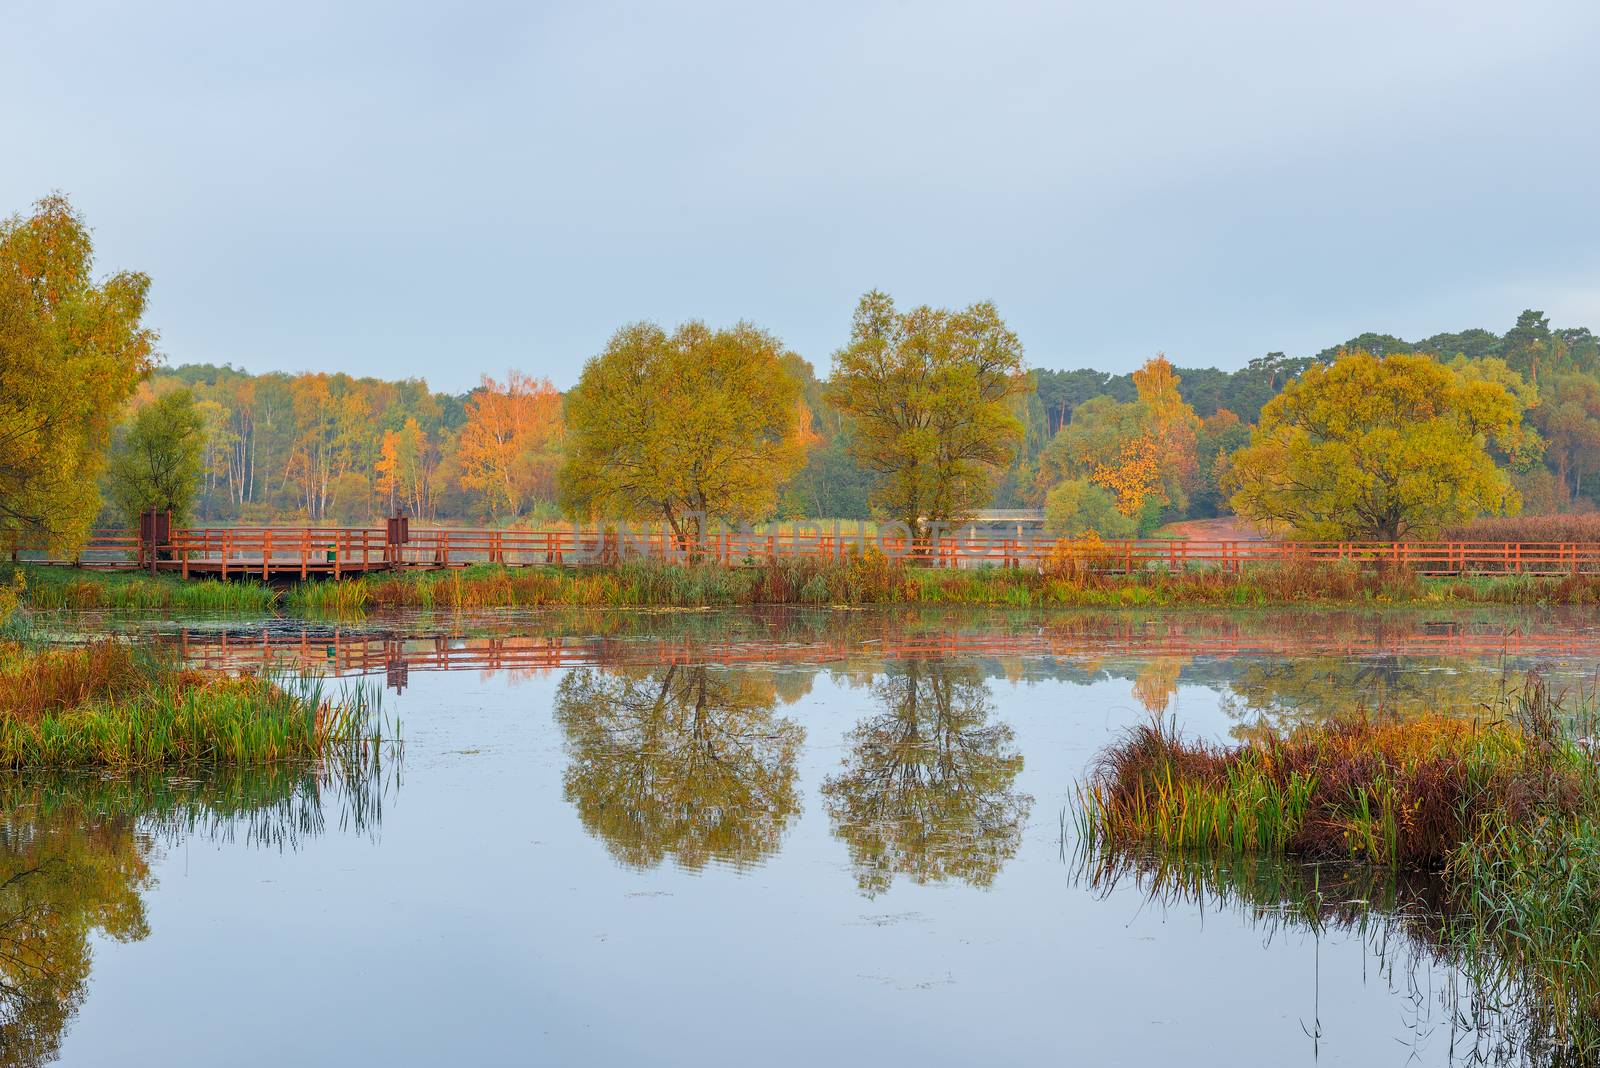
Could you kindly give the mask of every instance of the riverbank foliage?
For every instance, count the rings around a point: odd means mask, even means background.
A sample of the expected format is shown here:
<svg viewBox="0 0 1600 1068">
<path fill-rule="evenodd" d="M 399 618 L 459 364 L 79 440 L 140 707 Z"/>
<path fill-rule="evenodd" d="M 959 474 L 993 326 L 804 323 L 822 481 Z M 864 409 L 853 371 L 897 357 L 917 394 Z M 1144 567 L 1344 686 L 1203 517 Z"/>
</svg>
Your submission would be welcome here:
<svg viewBox="0 0 1600 1068">
<path fill-rule="evenodd" d="M 1401 871 L 1437 871 L 1463 915 L 1452 942 L 1472 963 L 1476 980 L 1505 1002 L 1516 1002 L 1538 1037 L 1589 1058 L 1600 1053 L 1600 767 L 1593 750 L 1594 713 L 1567 714 L 1541 681 L 1534 677 L 1490 718 L 1432 714 L 1404 720 L 1365 717 L 1315 724 L 1239 746 L 1220 746 L 1181 738 L 1172 725 L 1156 721 L 1135 729 L 1103 754 L 1080 796 L 1076 812 L 1080 838 L 1092 851 L 1284 856 L 1339 862 L 1358 861 Z"/>
<path fill-rule="evenodd" d="M 1600 575 L 1423 577 L 1401 567 L 1344 562 L 1243 565 L 1238 571 L 1216 568 L 1181 571 L 1150 570 L 1129 575 L 1096 571 L 1081 558 L 1055 560 L 1040 571 L 993 568 L 939 569 L 907 566 L 875 552 L 835 561 L 788 557 L 744 568 L 642 561 L 590 568 L 474 566 L 450 570 L 397 572 L 276 587 L 250 580 L 183 580 L 175 576 L 38 567 L 18 569 L 22 578 L 0 592 L 22 610 L 212 612 L 350 617 L 390 609 L 459 610 L 510 607 L 657 607 L 916 604 L 950 606 L 1148 608 L 1472 604 L 1556 605 L 1600 603 Z"/>
<path fill-rule="evenodd" d="M 636 607 L 923 604 L 1031 608 L 1070 607 L 1195 607 L 1248 608 L 1281 605 L 1484 603 L 1507 604 L 1600 604 L 1600 576 L 1423 578 L 1405 569 L 1363 568 L 1353 564 L 1247 565 L 1240 570 L 1152 571 L 1129 575 L 1090 572 L 1070 562 L 1036 571 L 993 568 L 937 569 L 905 566 L 875 553 L 839 561 L 783 559 L 747 568 L 639 562 L 582 570 L 549 567 L 513 568 L 485 565 L 456 570 L 375 575 L 350 581 L 301 584 L 287 593 L 282 604 L 295 613 L 345 615 L 399 608 L 450 609 L 557 606 Z"/>
<path fill-rule="evenodd" d="M 145 768 L 198 765 L 255 765 L 338 756 L 358 760 L 382 743 L 375 691 L 355 686 L 335 699 L 324 694 L 319 680 L 215 675 L 179 668 L 156 652 L 113 640 L 82 647 L 45 648 L 17 643 L 0 644 L 0 768 Z"/>
<path fill-rule="evenodd" d="M 21 566 L 13 572 L 21 577 L 18 600 L 27 608 L 44 611 L 63 610 L 88 611 L 92 610 L 210 612 L 220 611 L 262 613 L 274 610 L 279 600 L 278 592 L 269 586 L 253 581 L 186 580 L 171 574 L 150 575 L 139 572 L 99 571 L 57 567 Z"/>
</svg>

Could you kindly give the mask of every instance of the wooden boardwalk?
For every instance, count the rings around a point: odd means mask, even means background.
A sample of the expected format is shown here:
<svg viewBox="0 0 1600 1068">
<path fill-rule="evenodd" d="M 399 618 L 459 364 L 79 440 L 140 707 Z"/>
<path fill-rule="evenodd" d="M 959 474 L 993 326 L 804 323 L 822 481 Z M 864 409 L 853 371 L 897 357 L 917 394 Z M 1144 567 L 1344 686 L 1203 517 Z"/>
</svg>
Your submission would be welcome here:
<svg viewBox="0 0 1600 1068">
<path fill-rule="evenodd" d="M 1423 575 L 1546 575 L 1600 574 L 1600 543 L 1408 542 L 1298 542 L 1259 540 L 1063 540 L 980 531 L 946 533 L 922 543 L 856 530 L 798 524 L 756 532 L 719 531 L 691 546 L 661 530 L 632 535 L 601 531 L 439 528 L 410 530 L 400 542 L 386 528 L 234 527 L 178 529 L 153 547 L 128 532 L 98 532 L 72 560 L 11 546 L 11 559 L 110 570 L 148 570 L 219 579 L 302 580 L 317 577 L 342 578 L 377 572 L 458 568 L 476 564 L 586 566 L 638 559 L 698 560 L 728 566 L 756 566 L 782 557 L 840 560 L 872 550 L 927 566 L 953 568 L 995 567 L 1128 574 L 1208 568 L 1238 570 L 1249 564 L 1354 562 L 1358 564 L 1402 566 Z"/>
</svg>

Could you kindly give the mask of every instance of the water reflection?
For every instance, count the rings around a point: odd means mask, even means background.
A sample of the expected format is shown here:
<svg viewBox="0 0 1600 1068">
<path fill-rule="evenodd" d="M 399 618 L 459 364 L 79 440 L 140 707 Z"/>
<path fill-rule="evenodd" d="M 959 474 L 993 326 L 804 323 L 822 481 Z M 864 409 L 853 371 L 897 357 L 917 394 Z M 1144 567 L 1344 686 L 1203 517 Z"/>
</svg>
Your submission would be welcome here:
<svg viewBox="0 0 1600 1068">
<path fill-rule="evenodd" d="M 805 733 L 799 725 L 775 713 L 780 693 L 772 672 L 674 664 L 663 669 L 573 670 L 561 680 L 554 710 L 571 759 L 564 777 L 565 797 L 575 806 L 585 829 L 602 840 L 616 859 L 635 868 L 651 868 L 670 855 L 682 867 L 695 871 L 713 860 L 739 868 L 753 866 L 778 849 L 785 827 L 800 809 L 796 761 Z"/>
<path fill-rule="evenodd" d="M 1600 657 L 1600 626 L 1582 610 L 1454 610 L 1450 621 L 1417 612 L 1191 612 L 1153 616 L 1129 612 L 879 609 L 843 612 L 814 609 L 770 609 L 714 612 L 651 612 L 559 611 L 381 618 L 352 623 L 273 619 L 256 623 L 121 621 L 119 627 L 175 645 L 184 661 L 205 668 L 243 670 L 269 664 L 322 674 L 382 676 L 396 689 L 407 687 L 414 672 L 465 670 L 544 674 L 580 665 L 665 667 L 671 664 L 788 664 L 871 671 L 889 659 L 961 658 L 985 662 L 987 674 L 1016 681 L 1030 676 L 1047 660 L 1057 677 L 1144 677 L 1139 695 L 1152 707 L 1171 697 L 1174 681 L 1204 684 L 1231 674 L 1229 665 L 1267 659 L 1379 664 L 1388 657 L 1393 663 L 1482 664 L 1497 658 L 1520 664 L 1536 659 Z"/>
<path fill-rule="evenodd" d="M 1507 687 L 1515 687 L 1520 677 L 1509 662 L 1476 662 L 1455 658 L 1385 655 L 1348 659 L 1258 659 L 1236 664 L 1226 680 L 1224 708 L 1240 722 L 1234 736 L 1246 738 L 1290 730 L 1355 713 L 1379 713 L 1401 719 L 1425 713 L 1469 714 L 1487 712 Z"/>
<path fill-rule="evenodd" d="M 889 663 L 871 687 L 881 712 L 860 722 L 848 736 L 844 770 L 826 780 L 821 787 L 835 835 L 846 843 L 860 890 L 872 895 L 887 890 L 897 874 L 920 884 L 952 879 L 987 887 L 1017 850 L 1033 798 L 1015 791 L 1014 782 L 1024 765 L 1008 725 L 990 719 L 993 700 L 978 666 L 938 660 Z"/>
<path fill-rule="evenodd" d="M 1450 1065 L 1563 1066 L 1590 1063 L 1553 1039 L 1537 996 L 1507 974 L 1490 949 L 1477 938 L 1461 904 L 1452 900 L 1439 876 L 1356 864 L 1306 862 L 1270 856 L 1218 856 L 1168 852 L 1138 853 L 1112 849 L 1080 851 L 1074 855 L 1073 882 L 1087 886 L 1098 899 L 1110 900 L 1122 886 L 1131 884 L 1144 902 L 1139 906 L 1182 914 L 1231 913 L 1257 932 L 1265 946 L 1282 937 L 1310 937 L 1314 943 L 1312 1000 L 1300 1022 L 1314 1060 L 1325 1037 L 1320 1000 L 1322 983 L 1337 986 L 1336 977 L 1322 975 L 1321 949 L 1325 940 L 1357 938 L 1366 948 L 1370 971 L 1402 1000 L 1412 1059 L 1441 1054 Z"/>
<path fill-rule="evenodd" d="M 362 768 L 279 768 L 221 773 L 198 780 L 144 776 L 111 779 L 85 774 L 0 774 L 0 1066 L 42 1065 L 57 1058 L 66 1028 L 83 1003 L 91 967 L 91 939 L 97 934 L 124 942 L 142 940 L 150 933 L 143 896 L 155 884 L 150 871 L 163 847 L 190 836 L 279 849 L 291 848 L 327 830 L 328 812 L 335 809 L 341 829 L 373 836 L 381 819 L 385 773 L 375 764 Z"/>
</svg>

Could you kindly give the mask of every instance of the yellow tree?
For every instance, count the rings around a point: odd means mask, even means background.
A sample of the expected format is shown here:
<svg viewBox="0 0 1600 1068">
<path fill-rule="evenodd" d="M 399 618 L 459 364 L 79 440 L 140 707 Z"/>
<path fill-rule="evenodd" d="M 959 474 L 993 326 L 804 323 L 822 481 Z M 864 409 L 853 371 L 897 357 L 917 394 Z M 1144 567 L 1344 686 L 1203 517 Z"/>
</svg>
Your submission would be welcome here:
<svg viewBox="0 0 1600 1068">
<path fill-rule="evenodd" d="M 96 286 L 92 280 L 92 248 L 88 228 L 64 196 L 54 195 L 37 202 L 32 215 L 0 221 L 0 530 L 65 552 L 83 544 L 100 504 L 97 483 L 105 462 L 111 430 L 140 380 L 148 374 L 154 364 L 156 333 L 140 324 L 150 283 L 143 273 L 116 273 Z"/>
<path fill-rule="evenodd" d="M 461 431 L 456 455 L 462 487 L 483 492 L 490 515 L 520 515 L 535 496 L 550 496 L 558 449 L 564 432 L 560 394 L 547 379 L 535 379 L 513 369 L 503 385 L 486 375 L 467 403 L 467 422 Z"/>
<path fill-rule="evenodd" d="M 961 522 L 990 499 L 998 480 L 1014 459 L 1025 432 L 1014 401 L 1034 389 L 1033 377 L 1024 371 L 1022 346 L 990 302 L 975 304 L 959 312 L 922 306 L 900 314 L 889 296 L 873 290 L 862 298 L 855 312 L 849 346 L 835 354 L 828 399 L 847 416 L 852 434 L 850 450 L 860 464 L 879 478 L 872 500 L 881 513 L 903 522 L 920 538 L 926 521 Z"/>
<path fill-rule="evenodd" d="M 670 334 L 648 322 L 619 330 L 602 354 L 589 360 L 568 404 L 568 449 L 561 477 L 563 504 L 576 516 L 663 519 L 677 536 L 699 545 L 708 519 L 751 522 L 774 514 L 778 487 L 804 464 L 808 426 L 798 384 L 785 370 L 781 342 L 746 322 L 715 332 L 700 322 L 689 322 Z"/>
<path fill-rule="evenodd" d="M 1146 435 L 1152 444 L 1165 493 L 1171 505 L 1181 510 L 1187 507 L 1188 496 L 1196 486 L 1198 473 L 1197 450 L 1198 433 L 1201 422 L 1193 408 L 1183 398 L 1179 389 L 1181 379 L 1168 359 L 1159 353 L 1132 374 L 1139 400 L 1145 410 Z"/>
<path fill-rule="evenodd" d="M 1516 456 L 1528 446 L 1521 418 L 1526 402 L 1503 373 L 1483 374 L 1443 364 L 1425 354 L 1399 354 L 1381 358 L 1360 350 L 1342 355 L 1333 365 L 1310 367 L 1265 406 L 1248 445 L 1233 455 L 1224 484 L 1238 515 L 1306 539 L 1394 539 L 1432 536 L 1444 525 L 1485 513 L 1516 513 L 1521 503 L 1508 477 L 1489 452 L 1493 446 Z"/>
</svg>

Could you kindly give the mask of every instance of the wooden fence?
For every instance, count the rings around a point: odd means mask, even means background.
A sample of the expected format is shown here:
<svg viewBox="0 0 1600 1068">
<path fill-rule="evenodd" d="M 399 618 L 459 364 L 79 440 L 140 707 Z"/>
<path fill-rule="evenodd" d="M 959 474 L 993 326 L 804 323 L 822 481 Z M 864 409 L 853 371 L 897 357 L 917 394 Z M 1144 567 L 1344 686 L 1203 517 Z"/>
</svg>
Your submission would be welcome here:
<svg viewBox="0 0 1600 1068">
<path fill-rule="evenodd" d="M 281 578 L 340 577 L 382 570 L 454 568 L 476 564 L 585 566 L 638 559 L 703 561 L 729 566 L 749 566 L 787 557 L 839 560 L 870 550 L 932 568 L 1068 568 L 1087 572 L 1128 574 L 1205 568 L 1238 570 L 1247 565 L 1349 562 L 1403 567 L 1423 575 L 1506 574 L 1552 575 L 1600 574 L 1600 542 L 1306 542 L 1255 540 L 1061 540 L 977 531 L 946 534 L 914 543 L 905 537 L 796 525 L 762 531 L 717 531 L 695 545 L 661 530 L 641 532 L 443 528 L 410 530 L 405 542 L 391 541 L 384 528 L 231 527 L 175 529 L 166 542 L 149 547 L 127 532 L 98 532 L 70 559 L 12 543 L 10 559 L 102 569 L 154 569 L 189 576 Z"/>
</svg>

